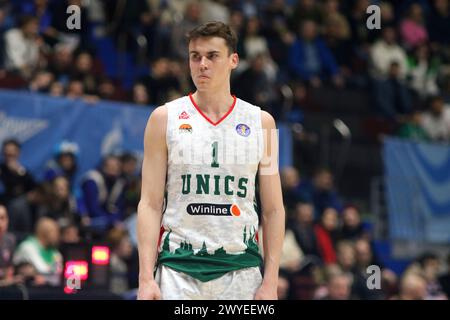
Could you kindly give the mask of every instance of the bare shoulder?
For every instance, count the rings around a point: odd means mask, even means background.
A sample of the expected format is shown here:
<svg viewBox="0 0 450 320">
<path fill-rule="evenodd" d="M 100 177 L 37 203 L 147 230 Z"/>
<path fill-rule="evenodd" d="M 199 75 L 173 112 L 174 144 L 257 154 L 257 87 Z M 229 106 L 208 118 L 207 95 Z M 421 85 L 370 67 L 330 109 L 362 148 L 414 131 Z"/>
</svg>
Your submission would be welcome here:
<svg viewBox="0 0 450 320">
<path fill-rule="evenodd" d="M 168 115 L 167 107 L 165 104 L 154 109 L 151 114 L 149 120 L 149 122 L 151 122 L 156 125 L 160 125 L 167 122 L 167 113 Z"/>
<path fill-rule="evenodd" d="M 154 135 L 157 131 L 157 133 L 161 134 L 165 133 L 167 125 L 167 107 L 165 104 L 154 109 L 151 114 L 148 120 L 146 130 L 147 133 L 151 131 Z"/>
<path fill-rule="evenodd" d="M 261 117 L 262 125 L 263 129 L 267 129 L 276 128 L 275 120 L 274 119 L 272 115 L 266 111 L 262 110 L 261 111 Z"/>
</svg>

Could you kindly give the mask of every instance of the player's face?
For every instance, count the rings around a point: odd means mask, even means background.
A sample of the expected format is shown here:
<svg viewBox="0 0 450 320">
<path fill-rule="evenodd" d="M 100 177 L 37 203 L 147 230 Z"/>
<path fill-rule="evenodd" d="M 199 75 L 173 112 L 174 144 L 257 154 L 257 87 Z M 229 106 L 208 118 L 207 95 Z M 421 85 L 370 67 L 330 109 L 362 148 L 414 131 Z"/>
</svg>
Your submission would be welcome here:
<svg viewBox="0 0 450 320">
<path fill-rule="evenodd" d="M 235 53 L 230 54 L 228 48 L 224 39 L 219 37 L 210 37 L 206 38 L 198 38 L 189 42 L 189 61 L 191 76 L 197 90 L 216 89 L 229 84 L 229 80 L 231 72 L 238 64 L 238 55 Z"/>
</svg>

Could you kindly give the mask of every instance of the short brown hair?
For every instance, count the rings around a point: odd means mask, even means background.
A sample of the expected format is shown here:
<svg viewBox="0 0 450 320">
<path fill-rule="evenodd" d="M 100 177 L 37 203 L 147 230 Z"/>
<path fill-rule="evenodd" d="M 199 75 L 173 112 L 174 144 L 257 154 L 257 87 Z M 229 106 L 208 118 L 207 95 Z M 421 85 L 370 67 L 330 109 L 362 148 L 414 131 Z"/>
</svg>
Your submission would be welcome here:
<svg viewBox="0 0 450 320">
<path fill-rule="evenodd" d="M 237 52 L 237 37 L 233 30 L 226 24 L 222 22 L 216 21 L 211 21 L 213 22 L 208 22 L 198 26 L 191 30 L 187 35 L 188 42 L 199 38 L 210 37 L 219 37 L 224 39 L 229 50 L 229 54 Z"/>
</svg>

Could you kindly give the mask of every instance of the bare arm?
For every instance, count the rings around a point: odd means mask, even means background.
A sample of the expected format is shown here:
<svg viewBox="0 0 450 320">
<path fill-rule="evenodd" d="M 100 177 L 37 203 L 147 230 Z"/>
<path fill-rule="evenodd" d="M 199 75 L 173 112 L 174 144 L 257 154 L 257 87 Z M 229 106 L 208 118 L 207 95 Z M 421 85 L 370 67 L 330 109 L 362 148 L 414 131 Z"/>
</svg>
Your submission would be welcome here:
<svg viewBox="0 0 450 320">
<path fill-rule="evenodd" d="M 264 146 L 264 156 L 259 167 L 259 173 L 260 195 L 262 210 L 263 246 L 264 254 L 264 278 L 261 286 L 254 299 L 277 299 L 277 290 L 279 266 L 285 231 L 285 212 L 283 203 L 280 178 L 278 168 L 278 136 L 276 130 L 275 122 L 272 116 L 266 112 L 262 111 L 262 121 L 264 132 L 265 145 Z"/>
<path fill-rule="evenodd" d="M 153 273 L 157 256 L 158 250 L 157 246 L 159 238 L 163 206 L 167 166 L 167 147 L 166 142 L 167 110 L 165 105 L 154 110 L 150 117 L 145 131 L 144 142 L 144 157 L 142 169 L 142 185 L 141 198 L 138 206 L 137 227 L 137 232 L 139 256 L 139 286 L 138 299 L 160 299 L 160 291 L 154 279 Z"/>
</svg>

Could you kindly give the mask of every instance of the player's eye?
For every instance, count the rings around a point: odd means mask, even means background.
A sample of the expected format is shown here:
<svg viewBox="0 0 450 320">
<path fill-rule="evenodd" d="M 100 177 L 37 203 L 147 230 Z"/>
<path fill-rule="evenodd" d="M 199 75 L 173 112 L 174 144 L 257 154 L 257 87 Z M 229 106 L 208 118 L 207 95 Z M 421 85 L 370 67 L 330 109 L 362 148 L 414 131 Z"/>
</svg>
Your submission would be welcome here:
<svg viewBox="0 0 450 320">
<path fill-rule="evenodd" d="M 196 61 L 200 60 L 200 56 L 197 54 L 191 54 L 191 60 Z"/>
</svg>

